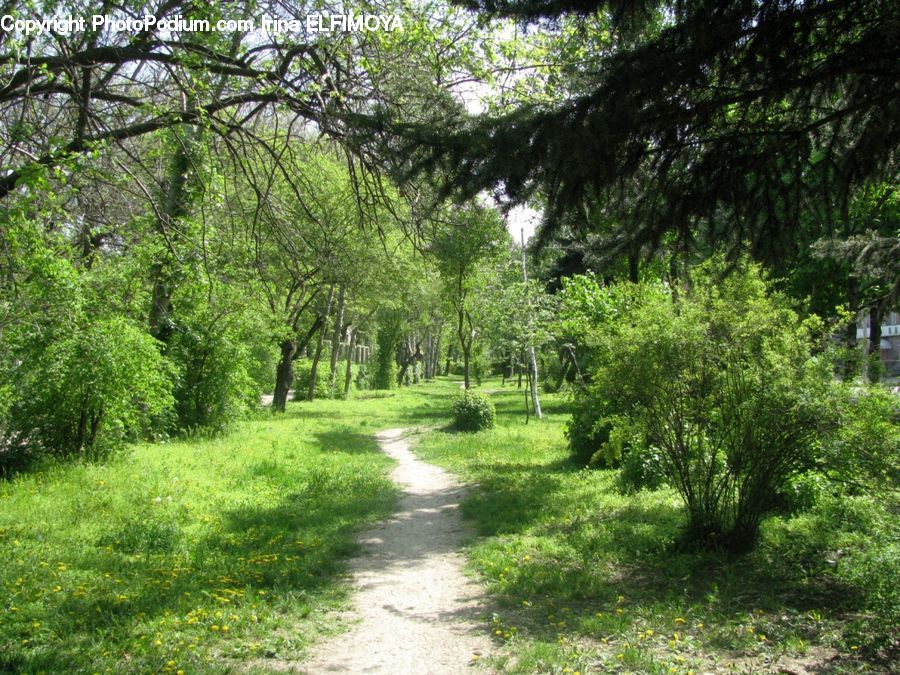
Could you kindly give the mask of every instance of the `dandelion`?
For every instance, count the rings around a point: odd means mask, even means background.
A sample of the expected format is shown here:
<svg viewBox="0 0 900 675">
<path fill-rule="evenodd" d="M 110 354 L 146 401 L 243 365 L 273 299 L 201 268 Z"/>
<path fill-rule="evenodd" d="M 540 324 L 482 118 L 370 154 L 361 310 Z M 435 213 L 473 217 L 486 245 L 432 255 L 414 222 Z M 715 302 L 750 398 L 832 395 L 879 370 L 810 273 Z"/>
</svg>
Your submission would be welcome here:
<svg viewBox="0 0 900 675">
<path fill-rule="evenodd" d="M 674 621 L 675 624 L 685 624 L 686 622 L 686 620 L 685 619 L 681 617 L 677 617 Z"/>
</svg>

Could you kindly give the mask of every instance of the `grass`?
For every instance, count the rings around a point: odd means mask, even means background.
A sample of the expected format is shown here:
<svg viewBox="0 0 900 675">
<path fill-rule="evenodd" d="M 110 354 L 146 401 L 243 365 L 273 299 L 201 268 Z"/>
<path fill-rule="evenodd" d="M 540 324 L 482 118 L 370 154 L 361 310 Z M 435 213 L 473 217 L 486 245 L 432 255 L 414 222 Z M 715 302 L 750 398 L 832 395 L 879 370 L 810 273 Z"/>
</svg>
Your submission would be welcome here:
<svg viewBox="0 0 900 675">
<path fill-rule="evenodd" d="M 427 395 L 408 390 L 354 400 L 290 404 L 284 416 L 261 413 L 226 436 L 138 446 L 107 463 L 50 465 L 0 486 L 0 672 L 171 672 L 226 672 L 238 665 L 296 660 L 311 642 L 336 629 L 328 610 L 344 606 L 349 592 L 342 576 L 346 559 L 355 551 L 354 533 L 392 511 L 397 494 L 387 475 L 392 462 L 379 452 L 371 433 L 392 426 L 412 426 L 424 420 L 439 423 L 457 386 L 445 381 L 429 387 Z"/>
<path fill-rule="evenodd" d="M 431 433 L 416 448 L 421 457 L 452 470 L 478 487 L 463 505 L 463 513 L 475 523 L 482 538 L 470 548 L 470 566 L 485 582 L 499 605 L 490 620 L 494 638 L 508 645 L 490 665 L 503 672 L 639 672 L 644 673 L 771 672 L 801 664 L 832 668 L 829 672 L 889 671 L 897 655 L 897 626 L 900 595 L 895 588 L 900 567 L 896 508 L 862 496 L 825 499 L 811 512 L 768 520 L 759 547 L 751 554 L 735 558 L 683 548 L 678 541 L 684 519 L 679 496 L 670 489 L 622 494 L 616 471 L 583 471 L 569 463 L 564 435 L 565 405 L 559 396 L 544 397 L 545 419 L 524 424 L 520 391 L 487 381 L 498 412 L 496 429 L 475 434 Z"/>
<path fill-rule="evenodd" d="M 397 494 L 386 475 L 392 463 L 378 451 L 371 434 L 386 427 L 428 427 L 415 450 L 422 458 L 449 468 L 476 486 L 462 507 L 481 535 L 468 549 L 471 570 L 484 581 L 496 608 L 484 622 L 501 649 L 486 667 L 502 672 L 639 672 L 643 673 L 764 672 L 828 660 L 830 672 L 889 671 L 896 652 L 898 545 L 896 509 L 862 497 L 825 500 L 811 512 L 767 521 L 758 550 L 737 559 L 685 550 L 676 546 L 683 515 L 677 495 L 667 489 L 622 495 L 614 471 L 582 471 L 569 463 L 563 431 L 567 417 L 564 397 L 544 396 L 545 419 L 525 424 L 522 392 L 493 380 L 483 383 L 497 407 L 497 428 L 473 435 L 448 430 L 450 406 L 459 385 L 446 379 L 401 391 L 358 394 L 355 400 L 289 404 L 286 415 L 260 414 L 225 437 L 136 446 L 108 463 L 54 465 L 0 486 L 0 672 L 262 672 L 300 660 L 309 645 L 340 628 L 328 610 L 345 607 L 349 591 L 343 574 L 357 531 L 392 511 Z"/>
</svg>

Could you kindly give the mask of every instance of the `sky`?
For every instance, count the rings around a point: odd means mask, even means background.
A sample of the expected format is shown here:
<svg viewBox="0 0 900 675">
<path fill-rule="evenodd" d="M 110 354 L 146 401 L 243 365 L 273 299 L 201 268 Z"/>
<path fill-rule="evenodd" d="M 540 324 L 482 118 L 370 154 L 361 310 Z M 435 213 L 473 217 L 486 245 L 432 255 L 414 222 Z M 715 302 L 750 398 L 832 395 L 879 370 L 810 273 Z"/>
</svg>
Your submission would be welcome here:
<svg viewBox="0 0 900 675">
<path fill-rule="evenodd" d="M 511 209 L 506 219 L 507 228 L 511 235 L 516 242 L 520 242 L 520 233 L 523 228 L 526 242 L 533 236 L 536 226 L 540 223 L 541 214 L 533 209 L 526 206 L 518 206 Z"/>
</svg>

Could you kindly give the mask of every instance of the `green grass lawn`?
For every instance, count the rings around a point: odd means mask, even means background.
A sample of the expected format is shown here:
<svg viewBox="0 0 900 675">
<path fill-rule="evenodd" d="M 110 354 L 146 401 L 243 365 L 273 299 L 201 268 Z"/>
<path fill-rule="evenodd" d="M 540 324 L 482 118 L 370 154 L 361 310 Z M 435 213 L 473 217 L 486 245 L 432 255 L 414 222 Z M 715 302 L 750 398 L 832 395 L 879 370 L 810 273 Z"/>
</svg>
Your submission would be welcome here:
<svg viewBox="0 0 900 675">
<path fill-rule="evenodd" d="M 379 452 L 371 434 L 386 427 L 442 424 L 458 385 L 443 381 L 418 390 L 365 395 L 348 402 L 291 403 L 283 417 L 265 412 L 224 437 L 135 446 L 106 464 L 59 464 L 0 485 L 0 672 L 226 672 L 241 662 L 296 659 L 311 641 L 335 628 L 324 613 L 345 603 L 348 591 L 340 576 L 344 561 L 354 552 L 354 532 L 391 512 L 398 494 L 387 477 L 392 462 Z"/>
<path fill-rule="evenodd" d="M 689 550 L 678 543 L 683 514 L 678 494 L 668 489 L 623 494 L 615 471 L 583 471 L 569 464 L 563 429 L 567 417 L 561 396 L 544 396 L 545 419 L 525 425 L 521 392 L 493 381 L 484 383 L 498 409 L 498 428 L 476 434 L 432 433 L 423 438 L 416 451 L 422 458 L 448 468 L 479 487 L 462 506 L 482 536 L 470 549 L 471 568 L 484 579 L 498 604 L 490 626 L 496 639 L 509 645 L 490 666 L 508 672 L 639 672 L 643 673 L 764 672 L 778 658 L 785 665 L 829 661 L 830 672 L 888 671 L 897 651 L 898 592 L 895 587 L 900 566 L 896 508 L 865 497 L 826 500 L 810 512 L 788 518 L 773 518 L 766 523 L 760 545 L 752 554 L 737 558 Z"/>
<path fill-rule="evenodd" d="M 498 407 L 497 429 L 463 435 L 447 430 L 451 400 L 459 388 L 452 378 L 396 392 L 358 394 L 354 400 L 290 404 L 284 416 L 261 413 L 225 437 L 135 446 L 108 463 L 50 466 L 0 486 L 0 672 L 217 672 L 266 670 L 277 663 L 299 659 L 308 645 L 339 628 L 326 612 L 346 605 L 349 592 L 341 571 L 355 549 L 353 533 L 392 511 L 398 493 L 386 477 L 392 463 L 378 451 L 372 433 L 388 427 L 426 427 L 415 451 L 424 459 L 445 466 L 476 486 L 462 507 L 481 535 L 469 548 L 471 570 L 485 580 L 495 612 L 484 621 L 501 650 L 487 668 L 513 672 L 766 672 L 767 658 L 810 660 L 838 654 L 832 672 L 885 671 L 896 648 L 898 546 L 896 508 L 861 497 L 824 503 L 806 514 L 769 520 L 757 551 L 737 560 L 678 548 L 681 504 L 672 490 L 622 494 L 614 471 L 580 471 L 568 462 L 564 436 L 565 402 L 562 396 L 544 396 L 545 420 L 525 422 L 522 391 L 493 380 L 483 383 Z"/>
</svg>

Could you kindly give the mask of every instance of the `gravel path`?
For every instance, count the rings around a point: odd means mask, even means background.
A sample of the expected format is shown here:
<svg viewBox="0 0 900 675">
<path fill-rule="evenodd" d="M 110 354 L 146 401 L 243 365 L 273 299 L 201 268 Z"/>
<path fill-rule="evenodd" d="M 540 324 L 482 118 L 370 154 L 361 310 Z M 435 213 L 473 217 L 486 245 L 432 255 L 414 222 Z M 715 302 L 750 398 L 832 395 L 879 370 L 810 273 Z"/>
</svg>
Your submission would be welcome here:
<svg viewBox="0 0 900 675">
<path fill-rule="evenodd" d="M 470 672 L 474 655 L 486 655 L 491 645 L 483 624 L 477 618 L 484 613 L 479 585 L 463 574 L 464 558 L 459 549 L 470 534 L 457 511 L 465 489 L 442 469 L 418 460 L 410 451 L 402 428 L 378 432 L 377 438 L 382 450 L 399 462 L 391 477 L 405 491 L 397 513 L 360 537 L 367 551 L 351 563 L 355 586 L 354 613 L 360 620 L 350 631 L 320 645 L 304 668 L 307 673 L 343 673 L 446 674 Z"/>
</svg>

